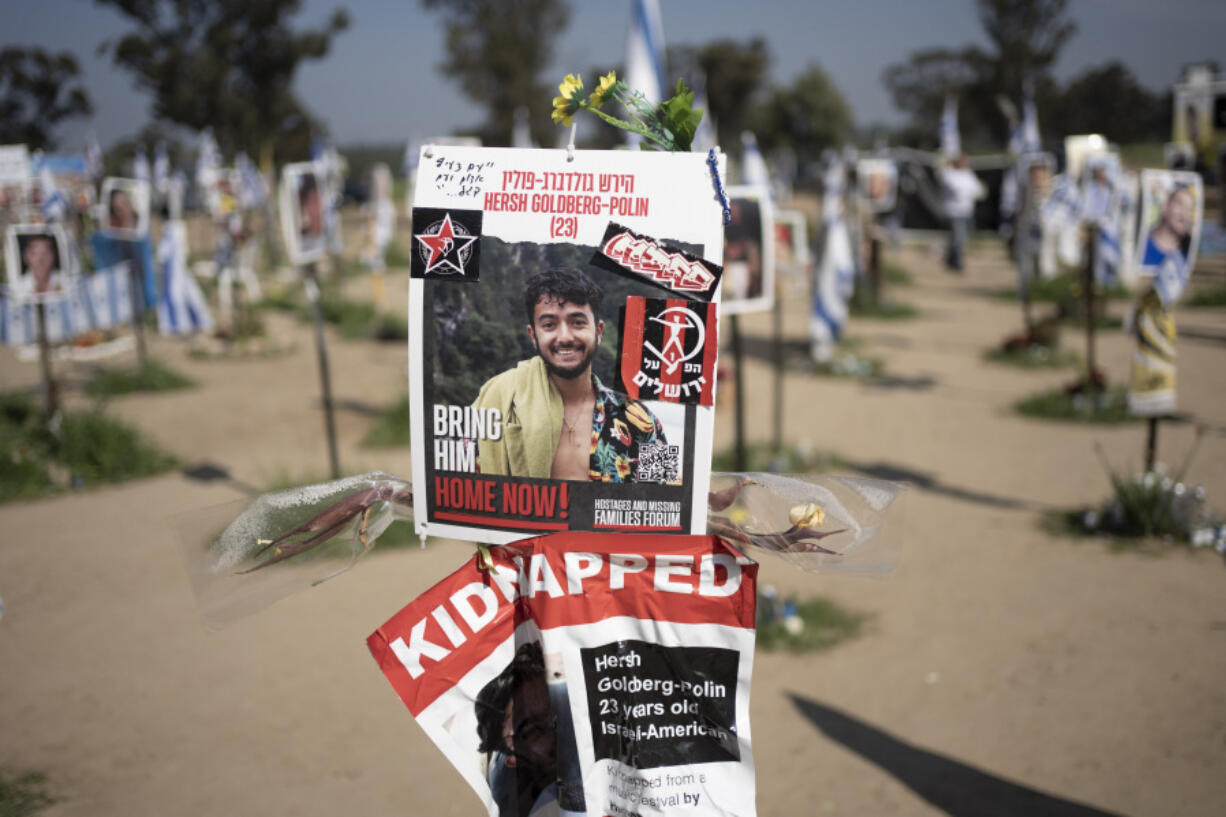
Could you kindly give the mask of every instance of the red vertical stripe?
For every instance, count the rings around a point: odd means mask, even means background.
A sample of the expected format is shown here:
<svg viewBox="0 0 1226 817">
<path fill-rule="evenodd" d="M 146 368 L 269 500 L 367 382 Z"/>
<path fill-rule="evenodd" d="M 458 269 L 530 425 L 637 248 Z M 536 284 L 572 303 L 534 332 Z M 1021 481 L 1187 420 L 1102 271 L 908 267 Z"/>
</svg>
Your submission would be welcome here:
<svg viewBox="0 0 1226 817">
<path fill-rule="evenodd" d="M 716 375 L 716 364 L 718 353 L 718 305 L 714 303 L 707 304 L 705 346 L 702 357 L 703 375 L 706 379 L 701 394 L 700 405 L 714 406 L 714 394 Z"/>
<path fill-rule="evenodd" d="M 639 398 L 639 388 L 634 382 L 634 376 L 640 369 L 643 350 L 643 338 L 645 315 L 645 300 L 641 298 L 627 298 L 624 309 L 624 317 L 621 340 L 620 361 L 622 383 L 628 396 L 635 399 Z"/>
</svg>

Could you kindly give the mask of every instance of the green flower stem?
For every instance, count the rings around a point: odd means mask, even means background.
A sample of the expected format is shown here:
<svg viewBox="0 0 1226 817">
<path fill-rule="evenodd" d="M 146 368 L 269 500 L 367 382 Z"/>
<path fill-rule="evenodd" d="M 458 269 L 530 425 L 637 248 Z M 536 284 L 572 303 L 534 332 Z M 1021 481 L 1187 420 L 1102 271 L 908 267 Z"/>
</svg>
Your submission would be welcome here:
<svg viewBox="0 0 1226 817">
<path fill-rule="evenodd" d="M 592 113 L 614 127 L 639 134 L 645 138 L 655 142 L 667 150 L 671 150 L 672 146 L 650 131 L 641 123 L 633 124 L 607 114 L 591 106 L 586 102 L 581 102 L 580 107 Z"/>
</svg>

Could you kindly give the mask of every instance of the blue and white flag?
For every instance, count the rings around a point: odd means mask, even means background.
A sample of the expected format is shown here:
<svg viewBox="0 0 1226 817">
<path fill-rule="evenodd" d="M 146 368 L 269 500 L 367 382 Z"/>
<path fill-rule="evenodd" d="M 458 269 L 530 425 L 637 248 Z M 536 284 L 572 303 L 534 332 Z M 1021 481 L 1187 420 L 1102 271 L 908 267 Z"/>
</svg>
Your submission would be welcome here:
<svg viewBox="0 0 1226 817">
<path fill-rule="evenodd" d="M 207 190 L 214 182 L 222 162 L 220 151 L 210 128 L 207 128 L 201 132 L 196 166 L 195 179 L 197 185 Z"/>
<path fill-rule="evenodd" d="M 664 34 L 658 0 L 631 0 L 632 10 L 625 62 L 626 68 L 625 80 L 632 91 L 639 90 L 648 103 L 655 105 L 664 99 L 668 83 L 664 75 L 665 57 Z M 637 145 L 642 140 L 638 134 L 627 132 L 625 138 L 628 145 Z"/>
<path fill-rule="evenodd" d="M 264 178 L 255 164 L 242 150 L 235 157 L 235 169 L 238 176 L 237 197 L 241 209 L 248 210 L 257 209 L 263 205 L 268 194 L 268 189 Z"/>
<path fill-rule="evenodd" d="M 160 297 L 157 306 L 157 312 L 159 331 L 165 335 L 186 335 L 198 332 L 212 332 L 213 320 L 200 288 L 188 269 L 187 260 L 188 251 L 186 224 L 181 220 L 174 220 L 167 223 L 157 249 L 157 264 L 161 279 Z"/>
<path fill-rule="evenodd" d="M 152 176 L 153 190 L 161 196 L 165 193 L 169 180 L 171 169 L 167 150 L 164 142 L 159 142 L 155 149 Z"/>
<path fill-rule="evenodd" d="M 825 226 L 825 237 L 821 260 L 817 270 L 816 288 L 810 325 L 811 352 L 814 359 L 822 362 L 830 360 L 834 353 L 834 346 L 841 337 L 848 315 L 848 303 L 854 289 L 855 269 L 851 239 L 846 222 L 841 214 Z"/>
<path fill-rule="evenodd" d="M 143 182 L 150 183 L 152 179 L 151 169 L 148 157 L 144 150 L 138 150 L 132 162 L 132 177 Z"/>
<path fill-rule="evenodd" d="M 962 151 L 958 126 L 957 98 L 950 94 L 946 98 L 940 122 L 940 151 L 943 157 L 952 157 L 960 155 Z"/>
<path fill-rule="evenodd" d="M 48 223 L 57 223 L 63 221 L 67 214 L 69 207 L 68 198 L 59 190 L 49 166 L 43 165 L 39 173 L 38 184 L 41 194 L 41 202 L 40 207 L 44 220 Z"/>
<path fill-rule="evenodd" d="M 743 131 L 741 137 L 743 151 L 742 162 L 742 183 L 749 185 L 763 188 L 773 194 L 768 167 L 758 148 L 755 135 L 749 131 Z"/>
<path fill-rule="evenodd" d="M 657 104 L 663 99 L 668 84 L 664 74 L 665 54 L 664 34 L 658 0 L 632 0 L 632 16 L 627 46 L 626 63 L 626 81 L 631 89 L 641 91 L 649 103 Z"/>
<path fill-rule="evenodd" d="M 1027 84 L 1024 93 L 1021 112 L 1021 153 L 1033 153 L 1041 151 L 1041 142 L 1036 107 L 1032 88 Z"/>
<path fill-rule="evenodd" d="M 103 153 L 99 143 L 95 134 L 91 134 L 87 142 L 84 153 L 86 161 L 87 173 L 90 179 L 95 181 L 101 177 L 103 170 Z"/>
<path fill-rule="evenodd" d="M 5 294 L 0 296 L 0 343 L 7 346 L 25 346 L 37 342 L 37 321 L 36 306 L 28 300 L 9 297 Z"/>
<path fill-rule="evenodd" d="M 92 327 L 96 329 L 106 329 L 130 323 L 132 314 L 132 302 L 130 288 L 131 277 L 127 263 L 119 263 L 96 271 L 85 279 L 85 292 Z"/>
<path fill-rule="evenodd" d="M 705 153 L 717 146 L 718 141 L 716 124 L 707 97 L 705 76 L 700 74 L 695 81 L 693 109 L 703 111 L 703 116 L 699 123 L 692 140 L 692 151 Z"/>
<path fill-rule="evenodd" d="M 511 147 L 529 149 L 539 147 L 532 138 L 530 123 L 530 113 L 527 108 L 521 106 L 514 111 L 514 118 L 511 142 Z"/>
</svg>

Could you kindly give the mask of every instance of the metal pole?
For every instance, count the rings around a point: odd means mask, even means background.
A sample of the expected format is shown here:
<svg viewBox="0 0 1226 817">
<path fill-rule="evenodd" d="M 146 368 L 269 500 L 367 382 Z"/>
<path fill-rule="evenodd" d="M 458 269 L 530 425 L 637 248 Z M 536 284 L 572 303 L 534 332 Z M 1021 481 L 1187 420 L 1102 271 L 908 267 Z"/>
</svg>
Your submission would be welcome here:
<svg viewBox="0 0 1226 817">
<path fill-rule="evenodd" d="M 747 471 L 746 461 L 744 423 L 744 397 L 743 378 L 744 356 L 738 316 L 734 313 L 731 317 L 731 326 L 734 364 L 735 414 L 735 471 Z"/>
<path fill-rule="evenodd" d="M 340 471 L 330 379 L 330 373 L 325 342 L 324 321 L 320 297 L 316 265 L 313 261 L 304 268 L 305 289 L 312 308 L 313 319 L 318 359 L 330 466 L 332 479 L 340 479 Z"/>
</svg>

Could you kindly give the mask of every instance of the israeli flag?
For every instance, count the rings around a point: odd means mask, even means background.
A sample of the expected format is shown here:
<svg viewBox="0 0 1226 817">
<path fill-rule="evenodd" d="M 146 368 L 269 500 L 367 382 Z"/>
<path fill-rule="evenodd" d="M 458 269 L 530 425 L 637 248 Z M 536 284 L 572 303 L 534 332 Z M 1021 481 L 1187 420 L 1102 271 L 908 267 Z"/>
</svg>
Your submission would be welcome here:
<svg viewBox="0 0 1226 817">
<path fill-rule="evenodd" d="M 87 174 L 92 179 L 96 180 L 101 177 L 103 166 L 103 155 L 102 150 L 95 134 L 91 134 L 87 142 L 84 153 L 86 161 Z"/>
<path fill-rule="evenodd" d="M 511 147 L 529 149 L 538 147 L 532 138 L 530 123 L 530 113 L 527 108 L 520 106 L 514 112 L 514 118 L 511 142 Z"/>
<path fill-rule="evenodd" d="M 810 324 L 811 352 L 813 357 L 820 362 L 828 361 L 833 357 L 835 345 L 840 338 L 848 316 L 848 302 L 854 289 L 855 269 L 851 238 L 845 221 L 841 214 L 826 225 L 824 246 L 817 274 L 816 290 Z"/>
<path fill-rule="evenodd" d="M 1041 151 L 1041 142 L 1037 114 L 1032 87 L 1028 82 L 1024 90 L 1021 117 L 1021 150 L 1025 153 L 1036 153 Z"/>
<path fill-rule="evenodd" d="M 143 182 L 150 183 L 152 176 L 149 160 L 147 155 L 144 150 L 140 150 L 136 154 L 132 163 L 132 177 Z"/>
<path fill-rule="evenodd" d="M 132 314 L 132 302 L 130 288 L 130 276 L 128 262 L 122 262 L 96 271 L 84 281 L 84 292 L 92 326 L 97 329 L 106 329 L 130 323 Z"/>
<path fill-rule="evenodd" d="M 196 166 L 195 179 L 198 186 L 207 190 L 214 182 L 221 164 L 221 154 L 210 127 L 201 132 Z"/>
<path fill-rule="evenodd" d="M 946 97 L 943 111 L 940 122 L 940 151 L 943 156 L 949 157 L 958 156 L 962 153 L 958 125 L 957 99 L 951 94 Z"/>
<path fill-rule="evenodd" d="M 59 190 L 49 167 L 44 164 L 39 173 L 39 184 L 42 196 L 40 209 L 46 222 L 52 224 L 63 221 L 68 213 L 69 203 L 65 195 Z"/>
<path fill-rule="evenodd" d="M 160 142 L 156 145 L 153 166 L 153 189 L 160 194 L 164 194 L 169 183 L 170 171 L 170 163 L 165 143 Z"/>
<path fill-rule="evenodd" d="M 185 222 L 181 220 L 167 222 L 166 228 L 157 248 L 157 262 L 162 284 L 157 309 L 159 331 L 165 335 L 187 335 L 199 332 L 212 332 L 213 320 L 199 286 L 188 270 L 187 261 L 187 234 Z"/>
<path fill-rule="evenodd" d="M 656 104 L 663 100 L 667 82 L 664 73 L 664 35 L 658 0 L 632 0 L 633 5 L 626 59 L 626 80 L 631 89 L 641 91 L 649 103 Z"/>
<path fill-rule="evenodd" d="M 692 142 L 692 151 L 706 153 L 717 146 L 718 141 L 716 124 L 707 99 L 705 76 L 700 74 L 696 80 L 695 94 L 693 106 L 694 110 L 703 110 L 703 116 L 694 135 Z"/>
<path fill-rule="evenodd" d="M 238 199 L 240 208 L 247 210 L 256 209 L 263 205 L 268 194 L 267 186 L 263 177 L 254 163 L 245 152 L 241 151 L 235 156 L 235 168 L 239 177 L 238 190 Z"/>
<path fill-rule="evenodd" d="M 27 300 L 0 296 L 0 343 L 9 346 L 25 346 L 37 342 L 37 321 L 35 304 Z"/>
<path fill-rule="evenodd" d="M 771 192 L 771 184 L 769 171 L 765 161 L 761 154 L 757 144 L 755 135 L 749 130 L 741 133 L 743 151 L 742 168 L 743 184 L 759 187 Z"/>
</svg>

